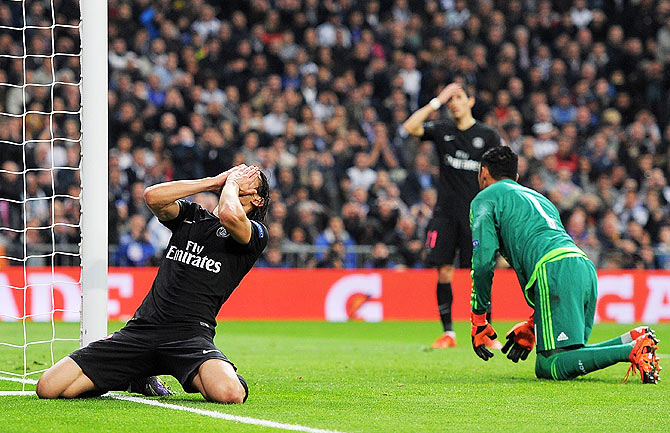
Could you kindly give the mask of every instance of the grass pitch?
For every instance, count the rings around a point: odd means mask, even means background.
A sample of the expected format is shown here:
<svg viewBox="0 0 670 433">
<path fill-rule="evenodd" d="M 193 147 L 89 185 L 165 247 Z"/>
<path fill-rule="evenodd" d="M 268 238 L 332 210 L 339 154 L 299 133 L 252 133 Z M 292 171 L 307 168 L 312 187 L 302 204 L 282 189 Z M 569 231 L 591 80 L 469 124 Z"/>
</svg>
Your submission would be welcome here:
<svg viewBox="0 0 670 433">
<path fill-rule="evenodd" d="M 223 322 L 218 325 L 217 345 L 237 366 L 251 386 L 250 396 L 247 404 L 226 406 L 206 402 L 198 395 L 186 394 L 172 377 L 165 378 L 178 395 L 151 400 L 210 411 L 340 432 L 559 432 L 632 431 L 667 432 L 670 422 L 670 390 L 663 381 L 658 385 L 642 385 L 638 375 L 621 384 L 628 365 L 623 363 L 569 382 L 540 381 L 534 378 L 534 352 L 525 363 L 513 364 L 499 352 L 488 362 L 481 361 L 470 348 L 469 323 L 457 323 L 459 346 L 453 349 L 432 350 L 428 347 L 440 330 L 438 322 L 331 323 L 313 322 Z M 281 430 L 107 398 L 64 401 L 45 401 L 33 396 L 0 396 L 0 432 L 8 432 L 188 432 L 268 432 Z M 0 346 L 0 369 L 23 373 L 23 351 Z M 33 370 L 45 369 L 51 362 L 48 345 L 34 345 L 28 349 L 29 367 Z M 595 326 L 590 342 L 603 341 L 631 329 L 627 325 L 600 324 Z M 19 323 L 0 322 L 0 341 L 23 343 L 23 326 Z M 29 341 L 52 336 L 51 324 L 29 323 L 27 329 Z M 658 351 L 670 354 L 670 328 L 670 324 L 654 326 L 661 341 Z M 56 337 L 77 337 L 79 324 L 56 323 Z M 56 361 L 77 346 L 71 342 L 56 342 Z M 0 390 L 21 390 L 22 384 L 0 380 Z M 494 323 L 499 334 L 504 334 L 513 323 Z M 111 322 L 110 331 L 123 325 Z"/>
</svg>

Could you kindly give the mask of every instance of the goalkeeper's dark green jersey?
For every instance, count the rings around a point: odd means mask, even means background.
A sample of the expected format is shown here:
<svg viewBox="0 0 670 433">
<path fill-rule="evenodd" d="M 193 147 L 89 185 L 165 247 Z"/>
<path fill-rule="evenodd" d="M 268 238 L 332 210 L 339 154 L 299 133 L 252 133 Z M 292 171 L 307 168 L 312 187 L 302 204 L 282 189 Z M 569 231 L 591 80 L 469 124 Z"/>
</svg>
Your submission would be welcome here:
<svg viewBox="0 0 670 433">
<path fill-rule="evenodd" d="M 534 298 L 532 289 L 535 278 L 535 269 L 544 263 L 569 256 L 587 257 L 574 243 L 563 227 L 556 207 L 542 195 L 509 179 L 505 179 L 497 182 L 480 191 L 471 203 L 470 216 L 473 243 L 472 272 L 473 289 L 471 302 L 473 313 L 480 314 L 486 312 L 490 304 L 492 279 L 494 272 L 496 252 L 500 252 L 516 272 L 528 304 L 534 306 Z"/>
</svg>

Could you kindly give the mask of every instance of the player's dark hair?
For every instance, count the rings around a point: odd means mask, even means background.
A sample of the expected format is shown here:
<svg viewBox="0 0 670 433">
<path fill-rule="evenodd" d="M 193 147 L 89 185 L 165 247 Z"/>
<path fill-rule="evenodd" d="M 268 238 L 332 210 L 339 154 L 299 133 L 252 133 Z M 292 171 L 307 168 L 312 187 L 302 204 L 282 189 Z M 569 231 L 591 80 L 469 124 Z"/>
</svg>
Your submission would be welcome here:
<svg viewBox="0 0 670 433">
<path fill-rule="evenodd" d="M 468 99 L 473 96 L 470 91 L 467 84 L 466 83 L 465 78 L 461 76 L 457 76 L 456 79 L 461 79 L 459 80 L 454 80 L 460 82 L 462 90 L 463 90 L 465 94 Z"/>
<path fill-rule="evenodd" d="M 497 146 L 486 151 L 483 155 L 481 161 L 481 166 L 487 168 L 490 174 L 494 179 L 499 180 L 505 178 L 516 179 L 518 167 L 518 157 L 508 146 Z"/>
<path fill-rule="evenodd" d="M 265 222 L 266 217 L 270 201 L 270 190 L 268 180 L 266 176 L 263 171 L 259 171 L 261 179 L 261 183 L 257 189 L 257 193 L 263 200 L 263 206 L 257 206 L 253 205 L 253 209 L 249 212 L 248 217 L 251 220 L 255 220 L 261 222 Z"/>
</svg>

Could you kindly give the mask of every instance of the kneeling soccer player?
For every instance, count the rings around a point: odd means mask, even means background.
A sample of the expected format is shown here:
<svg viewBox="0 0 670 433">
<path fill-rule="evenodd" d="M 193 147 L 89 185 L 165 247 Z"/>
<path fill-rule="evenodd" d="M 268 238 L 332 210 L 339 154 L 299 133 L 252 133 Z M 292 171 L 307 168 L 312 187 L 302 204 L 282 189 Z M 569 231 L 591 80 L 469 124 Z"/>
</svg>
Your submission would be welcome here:
<svg viewBox="0 0 670 433">
<path fill-rule="evenodd" d="M 233 364 L 214 344 L 216 316 L 221 306 L 252 267 L 267 244 L 269 231 L 263 224 L 269 202 L 269 186 L 264 174 L 258 168 L 239 165 L 213 178 L 168 182 L 145 189 L 145 199 L 149 207 L 162 223 L 173 232 L 150 291 L 133 317 L 123 329 L 74 352 L 48 369 L 38 381 L 36 392 L 40 398 L 69 398 L 101 395 L 110 390 L 128 390 L 149 395 L 166 395 L 171 393 L 154 375 L 169 374 L 177 378 L 186 392 L 199 392 L 209 401 L 224 403 L 243 403 L 248 395 L 248 386 Z M 220 191 L 218 206 L 211 213 L 194 203 L 181 199 L 203 191 Z"/>
<path fill-rule="evenodd" d="M 474 350 L 479 357 L 486 361 L 494 354 L 485 347 L 488 341 L 497 337 L 485 314 L 490 303 L 496 252 L 500 252 L 516 272 L 527 302 L 535 311 L 528 321 L 516 325 L 507 333 L 507 342 L 502 350 L 512 361 L 525 360 L 537 341 L 536 376 L 543 379 L 566 380 L 622 362 L 631 362 L 629 372 L 639 370 L 643 383 L 657 383 L 661 368 L 656 353 L 658 340 L 649 327 L 636 328 L 621 336 L 598 344 L 586 345 L 593 326 L 597 294 L 597 278 L 595 266 L 574 243 L 561 224 L 558 211 L 552 203 L 540 194 L 517 183 L 517 155 L 507 147 L 497 147 L 486 152 L 482 157 L 479 175 L 480 191 L 471 204 L 471 223 L 473 238 L 471 336 Z"/>
</svg>

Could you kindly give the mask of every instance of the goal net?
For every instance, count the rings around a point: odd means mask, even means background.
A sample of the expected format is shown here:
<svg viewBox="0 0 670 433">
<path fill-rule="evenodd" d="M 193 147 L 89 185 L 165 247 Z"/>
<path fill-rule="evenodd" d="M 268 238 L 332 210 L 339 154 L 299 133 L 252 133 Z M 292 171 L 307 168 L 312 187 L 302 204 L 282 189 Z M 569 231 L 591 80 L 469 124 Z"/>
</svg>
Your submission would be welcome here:
<svg viewBox="0 0 670 433">
<path fill-rule="evenodd" d="M 106 2 L 69 0 L 8 0 L 0 3 L 0 390 L 16 389 L 6 384 L 13 381 L 23 390 L 56 361 L 80 345 L 104 336 L 106 332 L 107 212 L 107 107 L 107 81 Z M 83 77 L 87 75 L 95 78 L 86 83 Z M 80 322 L 80 328 L 66 322 Z"/>
</svg>

